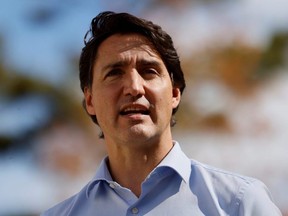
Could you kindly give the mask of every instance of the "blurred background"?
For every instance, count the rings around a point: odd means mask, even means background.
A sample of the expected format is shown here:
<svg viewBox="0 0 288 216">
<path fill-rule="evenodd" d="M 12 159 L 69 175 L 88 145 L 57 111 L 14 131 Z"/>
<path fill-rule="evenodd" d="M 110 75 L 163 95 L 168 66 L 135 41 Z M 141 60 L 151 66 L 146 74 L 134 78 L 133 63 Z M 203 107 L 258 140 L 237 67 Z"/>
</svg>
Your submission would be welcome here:
<svg viewBox="0 0 288 216">
<path fill-rule="evenodd" d="M 82 96 L 78 79 L 78 61 L 83 42 L 83 38 L 89 27 L 91 19 L 103 10 L 131 13 L 159 24 L 171 35 L 181 58 L 181 62 L 186 75 L 187 85 L 177 116 L 177 124 L 173 129 L 174 139 L 178 140 L 189 157 L 211 165 L 261 179 L 269 188 L 275 201 L 284 215 L 288 215 L 288 165 L 287 161 L 288 145 L 288 2 L 284 0 L 150 0 L 143 1 L 129 0 L 99 1 L 95 0 L 1 0 L 0 15 L 0 216 L 31 216 L 36 215 L 60 201 L 76 193 L 92 178 L 99 163 L 105 154 L 105 149 L 102 141 L 98 139 L 99 130 L 86 115 L 81 106 Z"/>
</svg>

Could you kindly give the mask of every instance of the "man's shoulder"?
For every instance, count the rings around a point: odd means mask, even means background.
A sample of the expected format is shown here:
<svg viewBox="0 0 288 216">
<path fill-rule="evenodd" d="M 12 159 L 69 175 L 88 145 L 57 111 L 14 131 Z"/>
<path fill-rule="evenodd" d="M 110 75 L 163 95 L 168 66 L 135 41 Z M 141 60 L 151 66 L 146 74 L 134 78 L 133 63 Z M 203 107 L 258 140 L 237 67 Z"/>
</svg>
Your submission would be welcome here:
<svg viewBox="0 0 288 216">
<path fill-rule="evenodd" d="M 100 172 L 104 172 L 103 169 L 105 163 L 105 159 L 103 159 L 103 160 L 98 168 L 98 169 L 95 176 L 77 193 L 68 198 L 61 202 L 60 202 L 42 213 L 41 216 L 66 216 L 71 215 L 71 213 L 79 210 L 79 208 L 85 208 L 85 204 L 87 204 L 86 200 L 88 199 L 90 190 L 97 184 L 99 177 L 97 180 L 96 176 L 99 175 L 99 169 L 101 171 Z M 72 213 L 74 216 L 75 214 Z"/>
<path fill-rule="evenodd" d="M 253 182 L 258 180 L 255 178 L 244 175 L 231 171 L 220 168 L 203 163 L 200 162 L 196 160 L 190 159 L 191 163 L 192 172 L 193 172 L 193 168 L 196 172 L 204 173 L 208 174 L 214 177 L 215 176 L 221 176 L 221 177 L 234 179 L 238 181 L 249 182 Z"/>
<path fill-rule="evenodd" d="M 60 216 L 69 215 L 69 210 L 70 212 L 71 207 L 75 201 L 77 195 L 75 195 L 61 202 L 50 208 L 41 214 L 41 216 Z"/>
<path fill-rule="evenodd" d="M 83 189 L 76 194 L 55 205 L 47 210 L 40 215 L 43 216 L 68 216 L 70 212 L 74 207 L 76 202 L 81 202 L 86 199 L 86 196 L 87 184 Z"/>
<path fill-rule="evenodd" d="M 191 189 L 198 197 L 198 199 L 204 198 L 206 202 L 209 196 L 218 201 L 222 207 L 226 206 L 225 208 L 230 210 L 233 214 L 239 211 L 244 212 L 245 215 L 251 215 L 252 211 L 254 215 L 282 215 L 274 203 L 271 195 L 268 189 L 264 183 L 256 178 L 243 175 L 221 169 L 192 160 L 191 161 L 191 170 L 190 185 Z"/>
<path fill-rule="evenodd" d="M 195 160 L 191 160 L 191 178 L 197 179 L 197 183 L 202 182 L 206 185 L 209 184 L 214 186 L 216 191 L 218 190 L 222 190 L 224 189 L 231 192 L 231 193 L 235 193 L 240 192 L 240 190 L 243 192 L 250 187 L 254 185 L 261 185 L 262 183 L 261 181 L 255 178 L 247 176 L 237 173 L 223 169 L 212 166 L 199 162 Z"/>
</svg>

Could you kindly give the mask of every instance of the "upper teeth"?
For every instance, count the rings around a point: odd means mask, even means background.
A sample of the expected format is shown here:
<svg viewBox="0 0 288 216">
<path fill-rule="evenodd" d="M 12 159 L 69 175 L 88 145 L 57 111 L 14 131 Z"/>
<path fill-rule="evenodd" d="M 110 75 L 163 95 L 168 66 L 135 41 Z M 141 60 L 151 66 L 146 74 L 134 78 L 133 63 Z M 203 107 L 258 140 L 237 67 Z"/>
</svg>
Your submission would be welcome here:
<svg viewBox="0 0 288 216">
<path fill-rule="evenodd" d="M 133 107 L 129 107 L 123 110 L 124 112 L 135 111 L 144 111 L 146 110 L 136 107 L 135 107 L 131 108 Z"/>
</svg>

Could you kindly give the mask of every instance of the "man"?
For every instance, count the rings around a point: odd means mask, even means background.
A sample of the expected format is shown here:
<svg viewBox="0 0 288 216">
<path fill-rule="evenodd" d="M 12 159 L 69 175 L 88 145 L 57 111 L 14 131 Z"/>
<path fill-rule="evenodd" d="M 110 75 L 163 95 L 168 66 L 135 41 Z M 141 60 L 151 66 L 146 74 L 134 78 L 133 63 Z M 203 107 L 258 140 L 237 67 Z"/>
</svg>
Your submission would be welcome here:
<svg viewBox="0 0 288 216">
<path fill-rule="evenodd" d="M 103 12 L 92 20 L 90 31 L 86 34 L 85 39 L 91 33 L 90 39 L 86 41 L 80 59 L 80 77 L 81 87 L 84 93 L 84 107 L 93 120 L 101 129 L 108 155 L 102 162 L 94 178 L 77 194 L 45 212 L 43 216 L 80 216 L 105 215 L 109 216 L 136 215 L 175 215 L 179 216 L 192 215 L 198 216 L 203 215 L 209 216 L 220 215 L 246 216 L 281 215 L 278 209 L 273 203 L 265 185 L 258 180 L 216 169 L 187 158 L 176 141 L 172 140 L 171 127 L 174 123 L 173 116 L 177 110 L 185 86 L 185 82 L 179 59 L 170 36 L 157 25 L 126 13 Z"/>
</svg>

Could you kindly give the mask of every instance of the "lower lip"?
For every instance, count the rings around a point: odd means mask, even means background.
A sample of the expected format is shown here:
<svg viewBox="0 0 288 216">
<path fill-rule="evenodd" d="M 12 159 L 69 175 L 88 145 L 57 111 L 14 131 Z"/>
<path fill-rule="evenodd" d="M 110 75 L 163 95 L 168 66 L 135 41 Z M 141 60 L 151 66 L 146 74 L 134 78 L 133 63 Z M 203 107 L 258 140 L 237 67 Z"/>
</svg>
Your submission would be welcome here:
<svg viewBox="0 0 288 216">
<path fill-rule="evenodd" d="M 144 116 L 145 117 L 149 115 L 146 115 L 138 113 L 134 113 L 132 114 L 122 115 L 122 117 L 127 118 L 131 120 L 143 120 Z"/>
</svg>

